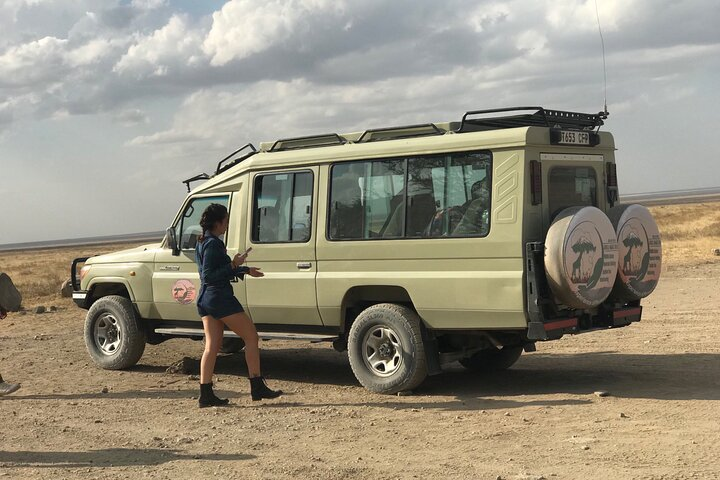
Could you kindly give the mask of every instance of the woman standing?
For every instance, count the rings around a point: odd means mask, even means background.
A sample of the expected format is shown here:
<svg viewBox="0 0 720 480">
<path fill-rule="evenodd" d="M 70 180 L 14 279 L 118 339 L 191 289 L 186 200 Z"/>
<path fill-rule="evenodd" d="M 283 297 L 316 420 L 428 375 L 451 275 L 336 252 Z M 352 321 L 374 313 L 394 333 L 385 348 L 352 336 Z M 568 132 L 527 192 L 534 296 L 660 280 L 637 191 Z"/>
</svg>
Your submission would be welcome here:
<svg viewBox="0 0 720 480">
<path fill-rule="evenodd" d="M 225 206 L 218 204 L 210 204 L 203 213 L 200 222 L 203 234 L 196 248 L 196 262 L 199 268 L 201 286 L 197 302 L 198 311 L 202 318 L 205 336 L 205 346 L 200 367 L 200 390 L 199 407 L 228 405 L 228 399 L 221 399 L 214 395 L 212 379 L 217 356 L 223 341 L 225 324 L 245 342 L 245 355 L 251 387 L 251 396 L 253 401 L 276 398 L 282 394 L 281 390 L 274 391 L 268 388 L 261 374 L 257 331 L 254 325 L 235 296 L 230 281 L 236 277 L 242 279 L 245 274 L 255 277 L 265 276 L 259 268 L 242 266 L 248 254 L 238 254 L 231 260 L 227 254 L 224 243 L 218 237 L 226 233 L 228 226 L 228 212 Z"/>
</svg>

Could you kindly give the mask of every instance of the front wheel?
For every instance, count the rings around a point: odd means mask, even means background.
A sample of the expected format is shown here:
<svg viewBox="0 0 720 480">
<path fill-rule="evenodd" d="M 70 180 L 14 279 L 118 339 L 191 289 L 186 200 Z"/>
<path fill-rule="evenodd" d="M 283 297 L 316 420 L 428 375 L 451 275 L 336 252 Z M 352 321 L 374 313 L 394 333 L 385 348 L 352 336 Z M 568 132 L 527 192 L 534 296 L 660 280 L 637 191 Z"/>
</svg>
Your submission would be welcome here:
<svg viewBox="0 0 720 480">
<path fill-rule="evenodd" d="M 348 339 L 348 355 L 351 367 L 358 381 L 367 389 L 377 393 L 391 394 L 415 388 L 427 377 L 427 366 L 421 331 L 421 320 L 413 310 L 403 306 L 385 303 L 374 305 L 361 312 L 352 325 Z"/>
<path fill-rule="evenodd" d="M 469 357 L 460 360 L 461 365 L 470 370 L 480 372 L 489 372 L 506 370 L 512 366 L 520 357 L 523 351 L 523 346 L 505 346 L 500 349 L 495 348 L 485 349 L 478 352 Z"/>
<path fill-rule="evenodd" d="M 101 298 L 94 303 L 87 313 L 84 330 L 85 343 L 89 354 L 95 363 L 104 369 L 115 370 L 127 368 L 136 364 L 143 354 L 146 342 L 146 334 L 139 324 L 139 320 L 129 299 L 119 296 L 107 296 Z"/>
</svg>

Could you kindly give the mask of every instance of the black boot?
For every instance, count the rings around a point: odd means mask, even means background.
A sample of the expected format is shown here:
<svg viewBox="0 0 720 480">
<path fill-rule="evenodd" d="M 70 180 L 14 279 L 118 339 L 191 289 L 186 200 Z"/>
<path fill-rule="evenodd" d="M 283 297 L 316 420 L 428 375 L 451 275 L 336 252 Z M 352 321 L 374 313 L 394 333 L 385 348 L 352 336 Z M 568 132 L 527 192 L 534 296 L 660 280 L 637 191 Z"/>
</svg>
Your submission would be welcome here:
<svg viewBox="0 0 720 480">
<path fill-rule="evenodd" d="M 206 384 L 200 384 L 200 388 L 199 407 L 202 408 L 214 406 L 224 406 L 229 403 L 229 399 L 221 399 L 216 396 L 213 391 L 213 383 L 211 382 Z"/>
<path fill-rule="evenodd" d="M 251 396 L 253 401 L 258 401 L 262 399 L 273 399 L 278 397 L 284 393 L 280 390 L 275 391 L 270 389 L 266 384 L 263 376 L 249 378 L 251 386 Z"/>
</svg>

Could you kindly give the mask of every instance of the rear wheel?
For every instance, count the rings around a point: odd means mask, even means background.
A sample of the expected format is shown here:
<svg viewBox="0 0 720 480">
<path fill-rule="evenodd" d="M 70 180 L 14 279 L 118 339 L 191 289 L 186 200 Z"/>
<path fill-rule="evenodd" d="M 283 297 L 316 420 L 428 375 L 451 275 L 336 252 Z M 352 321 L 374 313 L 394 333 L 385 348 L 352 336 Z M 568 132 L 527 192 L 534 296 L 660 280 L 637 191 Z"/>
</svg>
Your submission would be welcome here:
<svg viewBox="0 0 720 480">
<path fill-rule="evenodd" d="M 505 346 L 500 349 L 494 348 L 482 350 L 465 359 L 460 360 L 461 365 L 470 370 L 478 372 L 490 372 L 506 370 L 516 363 L 523 351 L 523 346 Z"/>
<path fill-rule="evenodd" d="M 141 327 L 131 301 L 125 297 L 117 296 L 107 296 L 99 299 L 91 306 L 86 317 L 84 332 L 86 347 L 90 356 L 97 365 L 105 369 L 114 370 L 127 368 L 136 364 L 143 354 L 146 342 L 146 333 Z"/>
<path fill-rule="evenodd" d="M 377 393 L 391 394 L 415 388 L 427 377 L 427 366 L 421 332 L 421 320 L 413 310 L 403 306 L 385 303 L 374 305 L 361 312 L 351 327 L 348 339 L 348 355 L 353 372 L 360 383 L 367 389 Z"/>
</svg>

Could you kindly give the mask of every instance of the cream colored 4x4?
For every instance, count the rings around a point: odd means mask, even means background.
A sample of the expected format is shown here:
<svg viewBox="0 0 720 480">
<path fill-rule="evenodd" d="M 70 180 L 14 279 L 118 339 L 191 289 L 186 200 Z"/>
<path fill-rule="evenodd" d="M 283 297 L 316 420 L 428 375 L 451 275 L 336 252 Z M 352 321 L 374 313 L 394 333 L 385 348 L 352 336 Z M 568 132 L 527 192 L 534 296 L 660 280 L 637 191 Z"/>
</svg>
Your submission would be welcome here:
<svg viewBox="0 0 720 480">
<path fill-rule="evenodd" d="M 184 182 L 206 181 L 189 193 L 162 243 L 75 261 L 72 268 L 75 303 L 86 309 L 85 342 L 94 361 L 103 368 L 118 369 L 134 365 L 141 357 L 146 343 L 155 344 L 176 336 L 203 336 L 195 304 L 199 283 L 194 256 L 201 212 L 211 203 L 223 203 L 230 211 L 230 225 L 225 239 L 230 255 L 252 246 L 251 263 L 262 268 L 266 276 L 235 283 L 235 293 L 257 324 L 262 338 L 288 338 L 332 341 L 336 350 L 347 350 L 351 366 L 360 383 L 374 392 L 392 393 L 417 387 L 428 374 L 439 374 L 442 364 L 455 361 L 474 371 L 509 368 L 524 351 L 534 351 L 535 341 L 558 339 L 564 334 L 624 326 L 641 319 L 640 299 L 653 292 L 661 271 L 660 233 L 646 208 L 638 205 L 616 205 L 618 198 L 613 136 L 600 130 L 605 116 L 548 110 L 536 106 L 467 112 L 459 122 L 435 123 L 279 140 L 256 149 L 250 143 L 219 162 L 213 175 L 201 174 Z M 227 331 L 228 349 L 242 347 Z"/>
</svg>

